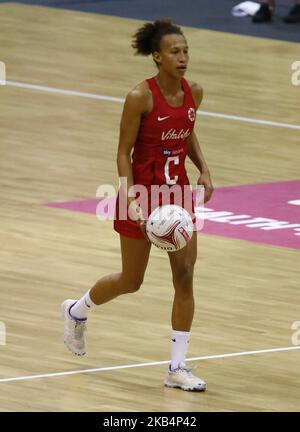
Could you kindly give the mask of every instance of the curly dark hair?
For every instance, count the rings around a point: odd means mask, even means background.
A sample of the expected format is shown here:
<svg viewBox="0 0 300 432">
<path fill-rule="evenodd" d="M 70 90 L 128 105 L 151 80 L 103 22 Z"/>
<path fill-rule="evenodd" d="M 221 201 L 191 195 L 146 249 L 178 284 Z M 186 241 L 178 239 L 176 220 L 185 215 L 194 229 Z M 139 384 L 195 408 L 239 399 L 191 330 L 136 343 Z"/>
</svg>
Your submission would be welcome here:
<svg viewBox="0 0 300 432">
<path fill-rule="evenodd" d="M 135 50 L 135 54 L 140 55 L 146 56 L 151 54 L 156 51 L 160 51 L 160 44 L 162 37 L 168 34 L 178 34 L 184 36 L 182 31 L 180 27 L 172 23 L 170 19 L 166 18 L 166 19 L 157 20 L 152 23 L 146 23 L 140 28 L 136 32 L 133 37 L 133 41 L 132 46 Z"/>
</svg>

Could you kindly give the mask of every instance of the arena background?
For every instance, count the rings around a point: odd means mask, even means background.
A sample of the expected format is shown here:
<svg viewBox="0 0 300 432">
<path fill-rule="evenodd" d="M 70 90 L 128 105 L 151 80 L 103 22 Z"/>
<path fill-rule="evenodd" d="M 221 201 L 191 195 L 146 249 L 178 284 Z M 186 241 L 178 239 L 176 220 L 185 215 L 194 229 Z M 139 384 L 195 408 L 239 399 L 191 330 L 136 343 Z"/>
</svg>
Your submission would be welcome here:
<svg viewBox="0 0 300 432">
<path fill-rule="evenodd" d="M 238 1 L 121 1 L 83 2 L 0 2 L 0 60 L 6 67 L 6 85 L 0 85 L 0 241 L 2 246 L 0 252 L 0 411 L 153 411 L 187 412 L 214 411 L 299 411 L 299 303 L 300 186 L 299 173 L 300 147 L 299 84 L 296 71 L 299 60 L 299 24 L 287 25 L 281 21 L 293 3 L 280 0 L 273 23 L 254 25 L 250 17 L 234 18 L 230 11 Z M 190 47 L 191 59 L 187 77 L 204 86 L 204 99 L 198 114 L 196 132 L 212 175 L 215 191 L 206 209 L 204 228 L 198 235 L 198 259 L 195 274 L 196 310 L 189 353 L 189 363 L 198 366 L 197 374 L 208 382 L 208 391 L 202 395 L 164 388 L 162 384 L 170 357 L 170 320 L 173 291 L 167 255 L 153 247 L 143 287 L 138 294 L 120 297 L 91 313 L 88 324 L 88 354 L 82 358 L 72 357 L 63 344 L 60 305 L 65 298 L 78 298 L 102 276 L 120 269 L 119 240 L 109 220 L 100 222 L 94 215 L 100 198 L 95 195 L 100 184 L 118 185 L 116 164 L 119 124 L 124 98 L 133 85 L 157 73 L 151 59 L 134 56 L 130 45 L 132 34 L 144 21 L 168 16 L 182 26 Z M 190 179 L 195 184 L 198 172 L 187 162 Z"/>
</svg>

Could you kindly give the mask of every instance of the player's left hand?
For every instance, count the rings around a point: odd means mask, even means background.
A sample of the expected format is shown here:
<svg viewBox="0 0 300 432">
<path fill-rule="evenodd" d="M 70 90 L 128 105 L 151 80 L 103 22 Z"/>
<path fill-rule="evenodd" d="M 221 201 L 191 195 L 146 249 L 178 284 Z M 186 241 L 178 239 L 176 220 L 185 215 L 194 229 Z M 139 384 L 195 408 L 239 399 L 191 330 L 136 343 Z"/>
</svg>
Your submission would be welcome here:
<svg viewBox="0 0 300 432">
<path fill-rule="evenodd" d="M 204 203 L 208 202 L 211 198 L 212 194 L 214 190 L 211 179 L 209 171 L 204 171 L 206 172 L 202 172 L 197 182 L 198 185 L 200 185 L 204 186 Z"/>
</svg>

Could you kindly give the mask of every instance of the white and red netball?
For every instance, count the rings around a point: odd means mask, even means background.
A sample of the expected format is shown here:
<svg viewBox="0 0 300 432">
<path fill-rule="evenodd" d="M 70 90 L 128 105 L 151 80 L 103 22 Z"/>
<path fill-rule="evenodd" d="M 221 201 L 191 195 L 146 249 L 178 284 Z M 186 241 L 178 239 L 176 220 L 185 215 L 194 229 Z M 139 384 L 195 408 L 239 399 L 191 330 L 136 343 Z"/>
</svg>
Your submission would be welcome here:
<svg viewBox="0 0 300 432">
<path fill-rule="evenodd" d="M 157 207 L 150 215 L 146 225 L 146 232 L 151 242 L 157 247 L 170 252 L 182 249 L 188 242 L 191 238 L 193 233 L 193 223 L 190 214 L 183 208 L 177 205 L 164 205 L 160 207 Z"/>
</svg>

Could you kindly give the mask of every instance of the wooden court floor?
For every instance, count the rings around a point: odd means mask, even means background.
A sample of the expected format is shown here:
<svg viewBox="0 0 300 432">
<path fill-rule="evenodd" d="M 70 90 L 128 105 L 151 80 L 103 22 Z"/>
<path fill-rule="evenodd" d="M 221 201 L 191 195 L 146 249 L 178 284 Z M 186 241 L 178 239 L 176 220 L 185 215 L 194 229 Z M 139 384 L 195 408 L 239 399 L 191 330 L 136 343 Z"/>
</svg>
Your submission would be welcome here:
<svg viewBox="0 0 300 432">
<path fill-rule="evenodd" d="M 141 21 L 15 4 L 1 4 L 0 61 L 6 62 L 7 86 L 0 86 L 0 316 L 2 335 L 0 350 L 0 411 L 298 411 L 300 389 L 299 350 L 275 351 L 292 346 L 292 323 L 300 320 L 299 254 L 297 250 L 202 234 L 198 236 L 199 255 L 195 275 L 195 293 L 196 307 L 189 356 L 198 367 L 197 373 L 208 382 L 208 390 L 204 395 L 163 388 L 162 384 L 170 354 L 170 319 L 173 292 L 167 255 L 153 248 L 143 287 L 139 293 L 121 297 L 97 309 L 90 317 L 88 324 L 88 354 L 82 358 L 73 357 L 63 346 L 60 304 L 65 298 L 78 298 L 104 274 L 120 271 L 119 239 L 112 229 L 112 221 L 100 222 L 92 215 L 47 207 L 44 203 L 95 198 L 97 187 L 103 183 L 117 186 L 116 155 L 122 99 L 135 84 L 156 73 L 151 60 L 134 56 L 130 47 L 131 36 Z M 201 109 L 205 111 L 300 125 L 299 106 L 300 89 L 291 85 L 291 63 L 299 58 L 299 45 L 290 43 L 189 28 L 184 28 L 192 52 L 188 77 L 204 86 L 205 98 Z M 299 175 L 300 147 L 300 130 L 199 115 L 196 129 L 216 187 L 297 179 Z M 51 88 L 104 96 L 99 99 L 74 93 L 51 92 Z M 196 181 L 196 171 L 188 164 L 191 181 Z"/>
</svg>

